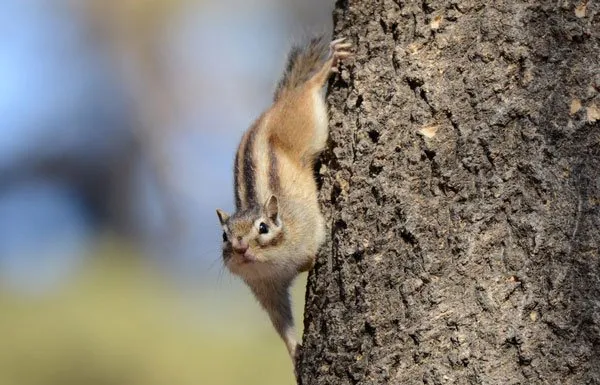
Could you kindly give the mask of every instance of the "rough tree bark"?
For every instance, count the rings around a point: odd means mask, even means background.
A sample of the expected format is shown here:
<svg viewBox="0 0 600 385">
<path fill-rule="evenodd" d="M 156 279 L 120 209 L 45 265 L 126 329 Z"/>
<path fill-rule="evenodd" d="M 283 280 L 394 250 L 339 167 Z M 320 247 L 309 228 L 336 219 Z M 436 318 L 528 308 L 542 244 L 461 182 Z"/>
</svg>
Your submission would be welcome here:
<svg viewBox="0 0 600 385">
<path fill-rule="evenodd" d="M 304 347 L 296 367 L 300 384 L 600 384 L 600 3 L 592 1 L 438 0 L 411 1 L 393 0 L 338 1 L 334 15 L 336 36 L 347 36 L 354 44 L 355 58 L 332 83 L 329 99 L 332 128 L 329 151 L 323 155 L 321 170 L 321 198 L 332 236 L 309 277 L 306 299 Z"/>
</svg>

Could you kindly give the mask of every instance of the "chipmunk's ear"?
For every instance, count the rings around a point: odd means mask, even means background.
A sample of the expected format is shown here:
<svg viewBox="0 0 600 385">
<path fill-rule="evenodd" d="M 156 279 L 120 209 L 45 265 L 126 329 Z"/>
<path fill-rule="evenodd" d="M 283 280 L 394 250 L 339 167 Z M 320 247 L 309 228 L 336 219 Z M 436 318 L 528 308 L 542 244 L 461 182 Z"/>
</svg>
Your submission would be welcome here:
<svg viewBox="0 0 600 385">
<path fill-rule="evenodd" d="M 220 222 L 223 227 L 229 218 L 230 217 L 227 213 L 220 209 L 217 209 L 216 212 Z"/>
<path fill-rule="evenodd" d="M 267 201 L 264 206 L 264 211 L 267 216 L 271 221 L 277 225 L 279 225 L 278 206 L 278 199 L 273 195 L 271 195 Z"/>
</svg>

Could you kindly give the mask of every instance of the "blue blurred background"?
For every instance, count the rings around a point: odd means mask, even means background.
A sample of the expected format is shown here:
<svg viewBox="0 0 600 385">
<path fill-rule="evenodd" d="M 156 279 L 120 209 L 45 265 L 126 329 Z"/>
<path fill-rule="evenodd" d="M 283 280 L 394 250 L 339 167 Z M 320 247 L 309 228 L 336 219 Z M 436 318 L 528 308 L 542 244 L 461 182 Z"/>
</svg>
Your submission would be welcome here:
<svg viewBox="0 0 600 385">
<path fill-rule="evenodd" d="M 215 207 L 233 210 L 232 161 L 241 134 L 269 103 L 290 45 L 308 34 L 331 31 L 332 0 L 0 0 L 0 341 L 0 384 L 276 384 L 293 383 L 286 351 L 246 289 L 222 269 Z M 295 289 L 297 317 L 301 321 L 302 282 Z"/>
</svg>

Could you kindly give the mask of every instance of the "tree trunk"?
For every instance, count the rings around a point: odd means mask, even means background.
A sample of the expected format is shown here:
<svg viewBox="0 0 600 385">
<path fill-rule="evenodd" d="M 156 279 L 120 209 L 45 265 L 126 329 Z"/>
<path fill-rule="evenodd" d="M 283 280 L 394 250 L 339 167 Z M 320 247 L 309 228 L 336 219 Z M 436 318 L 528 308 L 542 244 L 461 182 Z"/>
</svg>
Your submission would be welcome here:
<svg viewBox="0 0 600 385">
<path fill-rule="evenodd" d="M 334 14 L 335 34 L 353 41 L 355 56 L 330 86 L 331 136 L 329 149 L 321 159 L 321 200 L 332 234 L 309 277 L 306 298 L 304 346 L 297 365 L 299 384 L 600 384 L 600 3 L 592 1 L 509 1 L 458 0 L 450 1 L 339 0 Z"/>
</svg>

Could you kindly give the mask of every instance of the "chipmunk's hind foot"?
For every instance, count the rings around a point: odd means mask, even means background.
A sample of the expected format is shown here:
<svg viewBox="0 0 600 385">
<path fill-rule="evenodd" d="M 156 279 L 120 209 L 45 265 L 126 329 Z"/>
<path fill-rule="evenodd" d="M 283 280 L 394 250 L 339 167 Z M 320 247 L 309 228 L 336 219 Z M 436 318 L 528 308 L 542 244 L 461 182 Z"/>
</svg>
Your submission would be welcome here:
<svg viewBox="0 0 600 385">
<path fill-rule="evenodd" d="M 352 43 L 344 43 L 346 40 L 346 38 L 340 38 L 332 41 L 329 46 L 330 50 L 329 55 L 331 62 L 331 72 L 338 72 L 338 65 L 341 59 L 347 58 L 353 54 L 347 50 L 352 47 Z"/>
<path fill-rule="evenodd" d="M 347 39 L 345 38 L 340 38 L 330 42 L 329 47 L 329 52 L 328 57 L 319 71 L 315 74 L 311 80 L 311 84 L 319 86 L 323 85 L 332 73 L 336 73 L 339 72 L 338 67 L 340 61 L 352 55 L 348 49 L 352 47 L 352 44 L 343 42 Z"/>
</svg>

